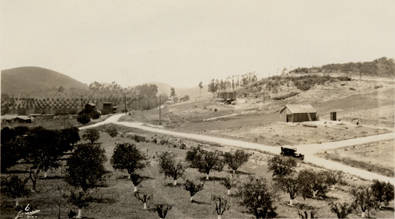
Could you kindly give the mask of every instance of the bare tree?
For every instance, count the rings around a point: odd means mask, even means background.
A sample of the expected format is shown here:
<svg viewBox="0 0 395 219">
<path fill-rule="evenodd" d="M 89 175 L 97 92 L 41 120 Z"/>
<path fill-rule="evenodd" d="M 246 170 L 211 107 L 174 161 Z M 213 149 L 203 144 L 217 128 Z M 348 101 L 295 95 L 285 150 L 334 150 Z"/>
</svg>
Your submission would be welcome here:
<svg viewBox="0 0 395 219">
<path fill-rule="evenodd" d="M 137 199 L 141 202 L 143 203 L 143 209 L 147 209 L 147 205 L 148 201 L 152 199 L 152 195 L 146 193 L 140 192 L 135 192 L 134 194 Z"/>
<path fill-rule="evenodd" d="M 230 209 L 230 204 L 228 200 L 220 196 L 212 196 L 212 200 L 215 204 L 215 209 L 217 214 L 217 218 L 220 219 L 221 219 L 224 212 Z"/>
<path fill-rule="evenodd" d="M 172 208 L 172 206 L 168 204 L 156 204 L 155 207 L 155 209 L 160 219 L 162 219 L 166 218 L 166 217 L 168 213 Z"/>
<path fill-rule="evenodd" d="M 312 219 L 316 218 L 315 211 L 311 210 L 312 211 L 303 210 L 302 211 L 298 211 L 299 218 L 302 219 Z"/>
</svg>

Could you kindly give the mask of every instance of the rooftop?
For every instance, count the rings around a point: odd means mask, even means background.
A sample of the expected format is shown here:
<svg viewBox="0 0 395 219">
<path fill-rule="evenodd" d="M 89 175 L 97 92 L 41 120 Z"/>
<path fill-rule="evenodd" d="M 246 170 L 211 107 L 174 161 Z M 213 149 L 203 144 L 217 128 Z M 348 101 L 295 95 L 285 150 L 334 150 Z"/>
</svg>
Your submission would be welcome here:
<svg viewBox="0 0 395 219">
<path fill-rule="evenodd" d="M 286 104 L 280 111 L 281 114 L 285 109 L 287 109 L 292 113 L 315 113 L 317 112 L 312 105 L 308 104 Z"/>
</svg>

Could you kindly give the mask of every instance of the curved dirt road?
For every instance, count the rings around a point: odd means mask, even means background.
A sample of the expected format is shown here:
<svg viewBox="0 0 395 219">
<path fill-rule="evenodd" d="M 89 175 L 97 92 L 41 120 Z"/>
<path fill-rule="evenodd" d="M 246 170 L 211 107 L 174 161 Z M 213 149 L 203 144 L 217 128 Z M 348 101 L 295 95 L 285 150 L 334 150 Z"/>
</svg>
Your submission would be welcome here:
<svg viewBox="0 0 395 219">
<path fill-rule="evenodd" d="M 305 154 L 305 161 L 328 169 L 336 170 L 340 170 L 346 173 L 357 176 L 364 179 L 371 180 L 377 179 L 378 180 L 392 182 L 390 183 L 395 184 L 395 178 L 388 177 L 361 169 L 353 167 L 329 160 L 321 158 L 314 154 L 325 150 L 348 146 L 384 140 L 395 139 L 395 133 L 389 133 L 378 135 L 358 138 L 334 142 L 323 143 L 321 144 L 297 145 L 298 151 Z M 111 123 L 128 127 L 135 128 L 151 132 L 174 136 L 184 138 L 232 146 L 249 149 L 254 149 L 268 152 L 276 154 L 280 154 L 280 147 L 276 146 L 271 146 L 243 141 L 211 136 L 197 134 L 185 133 L 168 130 L 158 127 L 147 126 L 143 123 L 137 122 L 118 122 L 119 118 L 124 114 L 116 114 L 101 122 L 80 128 L 83 129 L 91 128 Z"/>
</svg>

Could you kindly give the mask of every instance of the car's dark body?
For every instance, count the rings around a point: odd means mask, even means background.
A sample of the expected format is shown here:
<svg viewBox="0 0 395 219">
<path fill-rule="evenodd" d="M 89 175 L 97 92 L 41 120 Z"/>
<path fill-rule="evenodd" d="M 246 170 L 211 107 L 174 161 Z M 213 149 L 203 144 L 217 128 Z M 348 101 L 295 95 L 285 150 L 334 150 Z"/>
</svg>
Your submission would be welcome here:
<svg viewBox="0 0 395 219">
<path fill-rule="evenodd" d="M 304 160 L 304 155 L 300 153 L 296 153 L 296 149 L 291 148 L 281 147 L 281 155 L 285 156 L 289 156 L 301 159 L 302 160 Z"/>
</svg>

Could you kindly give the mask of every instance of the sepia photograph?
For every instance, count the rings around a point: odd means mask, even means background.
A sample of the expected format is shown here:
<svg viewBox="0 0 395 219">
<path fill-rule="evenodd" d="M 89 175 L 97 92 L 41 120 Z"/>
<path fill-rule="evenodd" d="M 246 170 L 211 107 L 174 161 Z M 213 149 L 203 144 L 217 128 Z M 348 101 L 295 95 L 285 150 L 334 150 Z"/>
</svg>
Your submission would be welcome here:
<svg viewBox="0 0 395 219">
<path fill-rule="evenodd" d="M 395 180 L 395 0 L 389 0 L 64 0 L 0 0 L 1 140 L 0 161 L 0 219 L 207 219 L 291 218 L 296 219 L 331 218 L 395 218 L 394 186 Z"/>
</svg>

